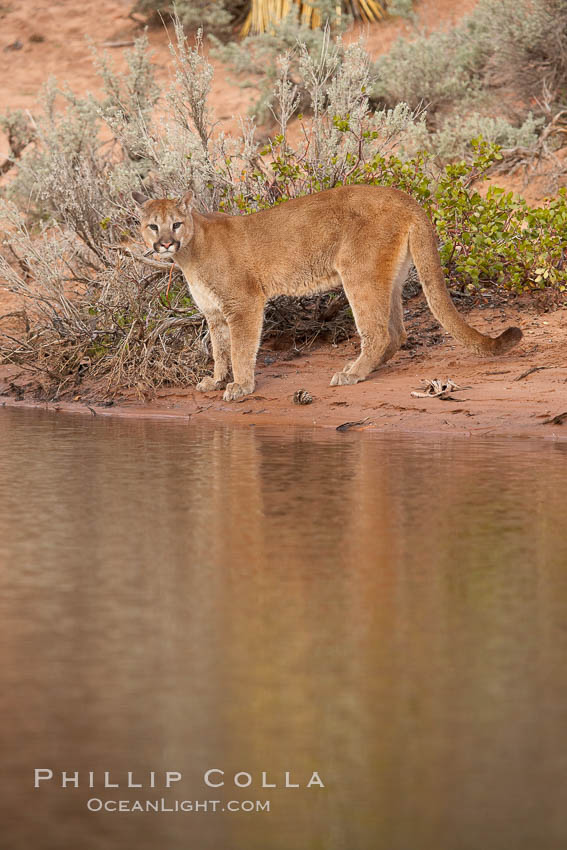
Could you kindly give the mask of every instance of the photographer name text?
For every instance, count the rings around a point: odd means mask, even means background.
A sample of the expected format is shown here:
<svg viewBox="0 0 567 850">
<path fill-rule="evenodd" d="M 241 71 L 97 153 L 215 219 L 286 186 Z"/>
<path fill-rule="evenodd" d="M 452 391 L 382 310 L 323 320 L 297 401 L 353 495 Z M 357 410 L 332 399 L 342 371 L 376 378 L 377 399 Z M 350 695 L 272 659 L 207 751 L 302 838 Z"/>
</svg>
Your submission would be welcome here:
<svg viewBox="0 0 567 850">
<path fill-rule="evenodd" d="M 35 768 L 34 773 L 34 788 L 38 789 L 46 784 L 55 784 L 63 789 L 82 787 L 92 789 L 96 788 L 111 789 L 125 788 L 132 789 L 168 789 L 179 787 L 179 783 L 183 783 L 183 773 L 179 771 L 149 771 L 145 773 L 127 771 L 124 777 L 120 778 L 111 771 L 55 771 L 49 768 Z M 280 774 L 271 774 L 267 771 L 262 771 L 258 774 L 242 771 L 228 773 L 218 768 L 210 768 L 204 772 L 202 779 L 205 786 L 212 788 L 221 788 L 227 786 L 238 788 L 275 789 L 326 788 L 318 771 L 312 771 L 310 775 L 301 777 L 295 775 L 290 771 L 285 771 Z"/>
</svg>

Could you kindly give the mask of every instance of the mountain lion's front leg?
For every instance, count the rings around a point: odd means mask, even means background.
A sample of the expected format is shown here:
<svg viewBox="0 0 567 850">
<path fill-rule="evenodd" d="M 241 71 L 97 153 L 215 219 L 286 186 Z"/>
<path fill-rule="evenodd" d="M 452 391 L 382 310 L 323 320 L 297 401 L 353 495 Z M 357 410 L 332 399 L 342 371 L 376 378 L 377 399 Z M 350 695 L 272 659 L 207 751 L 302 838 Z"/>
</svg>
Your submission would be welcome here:
<svg viewBox="0 0 567 850">
<path fill-rule="evenodd" d="M 222 398 L 226 401 L 234 401 L 254 391 L 255 383 L 254 374 L 257 351 L 259 346 L 263 319 L 263 303 L 241 304 L 241 311 L 229 319 L 229 324 L 231 340 L 231 356 L 234 381 L 228 384 Z"/>
<path fill-rule="evenodd" d="M 230 334 L 228 324 L 220 311 L 208 311 L 204 314 L 206 319 L 209 330 L 214 366 L 214 376 L 206 376 L 198 383 L 196 389 L 202 392 L 224 389 L 230 374 Z"/>
</svg>

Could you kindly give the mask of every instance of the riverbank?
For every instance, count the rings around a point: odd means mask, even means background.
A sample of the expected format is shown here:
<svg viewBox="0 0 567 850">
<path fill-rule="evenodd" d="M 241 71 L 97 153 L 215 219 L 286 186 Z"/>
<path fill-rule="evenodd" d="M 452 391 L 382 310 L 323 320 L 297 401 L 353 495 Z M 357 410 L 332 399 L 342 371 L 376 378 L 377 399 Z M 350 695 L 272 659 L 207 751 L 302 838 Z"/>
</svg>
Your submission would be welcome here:
<svg viewBox="0 0 567 850">
<path fill-rule="evenodd" d="M 199 393 L 191 386 L 162 388 L 152 398 L 141 399 L 131 390 L 109 399 L 103 396 L 101 387 L 82 385 L 73 396 L 48 402 L 34 395 L 20 378 L 14 385 L 15 367 L 4 367 L 0 374 L 0 405 L 74 412 L 91 416 L 146 417 L 161 419 L 207 420 L 227 424 L 336 428 L 346 422 L 357 422 L 353 429 L 384 432 L 445 433 L 468 435 L 510 435 L 567 439 L 567 415 L 562 423 L 560 415 L 567 412 L 567 325 L 564 308 L 543 312 L 541 307 L 529 302 L 475 307 L 467 313 L 467 322 L 494 336 L 510 324 L 521 326 L 525 336 L 519 346 L 500 358 L 484 358 L 462 348 L 438 327 L 428 310 L 419 310 L 421 295 L 408 323 L 409 345 L 368 380 L 353 387 L 329 387 L 329 379 L 345 360 L 354 358 L 358 349 L 357 336 L 339 346 L 322 345 L 298 354 L 292 349 L 275 350 L 263 345 L 258 358 L 256 392 L 237 403 L 224 403 L 221 393 Z M 411 392 L 420 391 L 424 380 L 451 380 L 462 389 L 451 392 L 449 399 L 412 397 Z M 303 406 L 292 401 L 297 390 L 307 390 L 314 400 Z"/>
</svg>

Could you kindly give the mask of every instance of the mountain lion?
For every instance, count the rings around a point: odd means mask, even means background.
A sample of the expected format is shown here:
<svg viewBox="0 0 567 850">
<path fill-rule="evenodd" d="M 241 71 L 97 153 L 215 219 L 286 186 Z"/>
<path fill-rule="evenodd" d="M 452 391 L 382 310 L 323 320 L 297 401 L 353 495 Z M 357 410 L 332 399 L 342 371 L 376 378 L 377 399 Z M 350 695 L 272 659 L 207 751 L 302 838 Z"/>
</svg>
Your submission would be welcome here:
<svg viewBox="0 0 567 850">
<path fill-rule="evenodd" d="M 192 192 L 179 199 L 151 200 L 137 192 L 132 194 L 141 208 L 141 231 L 148 248 L 161 257 L 172 257 L 184 272 L 194 301 L 207 319 L 214 358 L 214 375 L 202 379 L 196 388 L 202 392 L 225 388 L 224 400 L 233 401 L 255 391 L 254 372 L 266 301 L 276 295 L 305 295 L 344 286 L 362 343 L 359 357 L 332 377 L 331 386 L 356 384 L 393 356 L 406 339 L 403 321 L 402 288 L 412 258 L 417 269 L 430 309 L 438 321 L 462 344 L 482 354 L 502 354 L 520 341 L 523 332 L 512 326 L 494 339 L 471 328 L 455 309 L 445 284 L 434 228 L 420 205 L 406 193 L 389 187 L 346 186 L 291 200 L 275 207 L 248 215 L 202 214 L 194 209 Z M 228 383 L 232 366 L 233 381 Z"/>
</svg>

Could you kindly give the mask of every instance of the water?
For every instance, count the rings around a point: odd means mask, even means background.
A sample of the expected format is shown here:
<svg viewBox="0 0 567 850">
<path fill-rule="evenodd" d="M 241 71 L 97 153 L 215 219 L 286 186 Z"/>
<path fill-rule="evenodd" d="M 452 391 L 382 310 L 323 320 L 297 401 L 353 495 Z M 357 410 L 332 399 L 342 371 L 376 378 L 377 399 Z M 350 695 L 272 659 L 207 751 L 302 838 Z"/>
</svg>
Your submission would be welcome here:
<svg viewBox="0 0 567 850">
<path fill-rule="evenodd" d="M 2 850 L 154 850 L 558 850 L 567 847 L 567 625 L 566 444 L 518 440 L 408 438 L 351 433 L 232 429 L 66 417 L 62 414 L 0 410 L 0 711 Z M 168 806 L 175 800 L 270 801 L 270 812 L 89 812 L 88 800 L 161 800 Z M 104 770 L 122 784 L 129 770 L 143 789 L 103 789 Z M 203 784 L 203 773 L 212 767 L 226 771 L 227 786 L 214 789 Z M 269 782 L 283 783 L 285 770 L 301 788 L 261 788 L 263 770 Z M 160 783 L 165 770 L 182 772 L 183 780 L 165 792 Z M 33 790 L 34 768 L 54 770 L 54 779 Z M 61 771 L 79 771 L 79 788 L 61 788 Z M 253 785 L 236 789 L 229 779 L 240 770 L 253 775 Z M 326 788 L 303 786 L 317 770 Z M 159 788 L 149 789 L 149 771 L 155 771 Z M 88 788 L 88 771 L 95 772 L 94 788 Z"/>
</svg>

